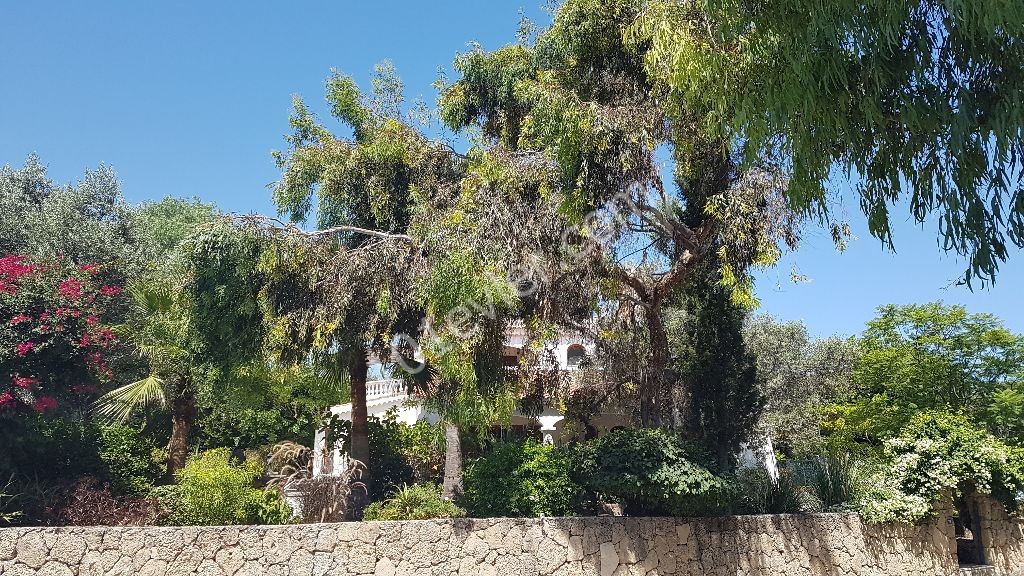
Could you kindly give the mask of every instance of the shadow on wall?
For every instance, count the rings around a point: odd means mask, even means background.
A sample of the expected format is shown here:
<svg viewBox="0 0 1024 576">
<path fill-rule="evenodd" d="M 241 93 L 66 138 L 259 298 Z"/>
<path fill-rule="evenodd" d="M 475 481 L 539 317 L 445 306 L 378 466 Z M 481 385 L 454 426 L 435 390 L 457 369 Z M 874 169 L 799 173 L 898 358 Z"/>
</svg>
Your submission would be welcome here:
<svg viewBox="0 0 1024 576">
<path fill-rule="evenodd" d="M 1024 576 L 1024 519 L 1010 517 L 1002 505 L 990 496 L 976 495 L 972 497 L 975 510 L 979 511 L 983 554 L 987 564 L 995 567 L 999 575 Z"/>
</svg>

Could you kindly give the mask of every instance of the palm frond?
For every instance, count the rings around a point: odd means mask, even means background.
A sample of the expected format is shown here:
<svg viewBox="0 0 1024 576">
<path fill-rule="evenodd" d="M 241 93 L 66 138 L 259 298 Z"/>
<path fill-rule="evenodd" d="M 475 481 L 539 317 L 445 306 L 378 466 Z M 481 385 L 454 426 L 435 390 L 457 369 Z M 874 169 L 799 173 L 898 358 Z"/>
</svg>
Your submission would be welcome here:
<svg viewBox="0 0 1024 576">
<path fill-rule="evenodd" d="M 96 416 L 104 420 L 116 422 L 124 422 L 128 420 L 136 409 L 148 406 L 164 406 L 168 403 L 163 381 L 153 374 L 145 378 L 113 390 L 103 395 L 92 404 L 91 409 Z"/>
</svg>

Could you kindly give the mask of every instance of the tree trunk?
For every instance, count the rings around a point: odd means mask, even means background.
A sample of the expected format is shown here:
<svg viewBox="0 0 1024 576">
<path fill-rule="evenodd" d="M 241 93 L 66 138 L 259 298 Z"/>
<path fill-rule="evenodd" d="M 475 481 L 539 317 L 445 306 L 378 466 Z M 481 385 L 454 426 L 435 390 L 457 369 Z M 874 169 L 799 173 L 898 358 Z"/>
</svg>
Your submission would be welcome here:
<svg viewBox="0 0 1024 576">
<path fill-rule="evenodd" d="M 368 366 L 365 352 L 359 351 L 352 358 L 349 368 L 352 414 L 349 457 L 363 466 L 361 476 L 358 480 L 365 488 L 353 489 L 353 511 L 357 518 L 361 516 L 361 511 L 368 502 L 368 496 L 372 481 L 372 469 L 370 460 L 368 419 L 366 389 Z"/>
<path fill-rule="evenodd" d="M 645 318 L 648 331 L 650 350 L 648 360 L 647 373 L 642 380 L 639 392 L 641 426 L 647 428 L 657 427 L 661 425 L 663 416 L 666 411 L 671 412 L 671 406 L 664 405 L 667 399 L 666 388 L 666 376 L 669 360 L 669 349 L 667 332 L 660 314 L 660 306 L 649 303 L 645 309 Z"/>
<path fill-rule="evenodd" d="M 183 392 L 173 399 L 171 411 L 172 423 L 171 435 L 168 447 L 168 461 L 167 472 L 169 479 L 174 480 L 175 474 L 184 467 L 189 455 L 190 436 L 197 412 L 195 395 L 191 392 Z"/>
<path fill-rule="evenodd" d="M 463 459 L 459 431 L 458 427 L 448 421 L 444 422 L 446 442 L 445 453 L 445 463 L 442 496 L 447 499 L 452 500 L 462 494 Z"/>
</svg>

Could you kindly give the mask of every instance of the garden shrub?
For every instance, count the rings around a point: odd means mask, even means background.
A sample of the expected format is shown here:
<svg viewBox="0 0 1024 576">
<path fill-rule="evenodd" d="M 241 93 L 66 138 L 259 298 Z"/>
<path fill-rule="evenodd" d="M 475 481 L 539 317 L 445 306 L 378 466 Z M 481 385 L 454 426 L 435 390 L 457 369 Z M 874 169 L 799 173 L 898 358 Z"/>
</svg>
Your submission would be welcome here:
<svg viewBox="0 0 1024 576">
<path fill-rule="evenodd" d="M 793 474 L 786 470 L 781 470 L 778 479 L 773 479 L 768 473 L 767 469 L 761 466 L 739 469 L 734 481 L 731 512 L 738 514 L 781 514 L 800 513 L 817 511 L 820 507 L 817 501 L 811 497 L 807 490 L 799 484 Z"/>
<path fill-rule="evenodd" d="M 1024 450 L 1008 445 L 973 425 L 964 416 L 936 411 L 925 411 L 914 416 L 897 438 L 887 440 L 884 447 L 885 463 L 872 475 L 860 503 L 860 511 L 869 521 L 880 522 L 899 521 L 914 522 L 932 515 L 934 502 L 950 497 L 956 498 L 974 492 L 995 495 L 1010 513 L 1018 513 L 1024 503 Z"/>
<path fill-rule="evenodd" d="M 68 479 L 88 475 L 100 477 L 105 475 L 106 468 L 98 454 L 99 436 L 98 428 L 80 419 L 53 416 L 35 415 L 16 418 L 5 418 L 0 414 L 0 446 L 4 447 L 0 452 L 0 475 L 6 477 L 13 475 L 55 485 Z"/>
<path fill-rule="evenodd" d="M 232 459 L 230 450 L 226 448 L 216 448 L 191 457 L 184 468 L 177 475 L 178 485 L 157 490 L 162 502 L 171 510 L 170 523 L 180 525 L 277 524 L 289 522 L 292 516 L 290 508 L 276 504 L 281 499 L 277 491 L 255 489 L 253 484 L 263 473 L 263 466 L 253 460 L 241 462 Z"/>
<path fill-rule="evenodd" d="M 862 461 L 849 454 L 832 454 L 826 453 L 818 456 L 809 462 L 807 483 L 814 491 L 823 509 L 831 511 L 844 511 L 852 509 L 861 496 L 864 486 L 864 467 Z"/>
<path fill-rule="evenodd" d="M 382 418 L 369 418 L 369 450 L 373 462 L 372 479 L 369 496 L 371 501 L 383 500 L 401 487 L 418 483 L 436 483 L 440 481 L 443 473 L 444 448 L 437 440 L 442 436 L 436 426 L 421 421 L 411 426 L 396 421 L 396 411 L 388 411 Z M 343 441 L 343 450 L 348 450 L 350 422 L 336 419 L 327 424 L 329 430 Z"/>
<path fill-rule="evenodd" d="M 578 508 L 582 495 L 582 487 L 569 476 L 572 462 L 567 453 L 531 439 L 523 442 L 506 442 L 496 443 L 490 452 L 470 464 L 464 472 L 462 503 L 473 517 L 522 516 L 534 517 L 543 514 L 551 516 L 562 516 L 574 513 Z"/>
<path fill-rule="evenodd" d="M 697 448 L 685 442 L 676 434 L 658 429 L 625 428 L 586 443 L 577 452 L 573 473 L 578 482 L 601 499 L 618 501 L 625 505 L 627 513 L 634 515 L 701 515 L 717 513 L 727 501 L 729 494 L 729 484 L 699 463 L 707 459 Z"/>
<path fill-rule="evenodd" d="M 390 521 L 405 520 L 421 520 L 439 518 L 454 518 L 466 516 L 466 511 L 452 502 L 441 497 L 440 488 L 434 484 L 421 484 L 412 486 L 404 486 L 394 493 L 389 499 L 372 503 L 364 510 L 363 519 L 368 520 Z"/>
<path fill-rule="evenodd" d="M 145 437 L 134 427 L 122 425 L 103 426 L 99 433 L 99 456 L 106 468 L 106 475 L 113 489 L 117 492 L 137 496 L 148 494 L 156 481 L 164 475 L 166 454 Z"/>
<path fill-rule="evenodd" d="M 96 525 L 115 526 L 141 526 L 157 524 L 168 515 L 156 498 L 118 495 L 112 491 L 110 485 L 100 483 L 99 479 L 89 476 L 85 476 L 76 480 L 56 486 L 50 490 L 51 496 L 47 499 L 50 503 L 36 521 L 47 525 L 70 526 Z"/>
</svg>

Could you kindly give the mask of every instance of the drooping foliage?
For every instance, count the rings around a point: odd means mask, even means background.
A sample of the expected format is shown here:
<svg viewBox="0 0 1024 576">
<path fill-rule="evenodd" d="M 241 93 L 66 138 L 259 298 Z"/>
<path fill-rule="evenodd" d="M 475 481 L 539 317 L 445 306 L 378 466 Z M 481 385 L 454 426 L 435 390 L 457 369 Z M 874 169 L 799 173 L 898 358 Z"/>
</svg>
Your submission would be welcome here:
<svg viewBox="0 0 1024 576">
<path fill-rule="evenodd" d="M 592 335 L 602 349 L 601 357 L 613 357 L 623 342 L 630 342 L 634 366 L 626 370 L 638 392 L 638 417 L 645 425 L 670 424 L 673 394 L 665 377 L 668 360 L 667 340 L 661 316 L 666 300 L 704 260 L 713 255 L 719 279 L 737 302 L 753 302 L 750 267 L 775 263 L 783 246 L 795 246 L 798 222 L 788 210 L 782 193 L 787 184 L 767 162 L 741 171 L 726 139 L 705 137 L 688 110 L 672 105 L 666 83 L 645 69 L 644 52 L 623 39 L 640 12 L 636 2 L 595 3 L 583 0 L 567 2 L 556 11 L 553 24 L 532 38 L 488 53 L 478 47 L 455 60 L 460 79 L 443 89 L 440 117 L 454 130 L 479 129 L 481 157 L 491 162 L 514 160 L 514 165 L 546 168 L 547 177 L 523 182 L 535 190 L 542 205 L 555 207 L 563 231 L 558 242 L 539 246 L 538 257 L 548 264 L 537 294 L 537 308 L 526 313 L 537 317 L 537 326 L 566 325 Z M 667 149 L 673 170 L 670 178 L 664 178 L 659 153 Z M 620 391 L 627 382 L 614 377 L 610 383 Z M 639 338 L 627 334 L 639 330 Z"/>
<path fill-rule="evenodd" d="M 826 216 L 830 187 L 844 176 L 850 180 L 873 235 L 892 246 L 893 210 L 906 210 L 917 223 L 937 220 L 940 245 L 969 259 L 965 280 L 991 281 L 1011 245 L 1024 246 L 1024 192 L 1021 187 L 1022 119 L 1021 93 L 1024 88 L 1024 14 L 1014 5 L 998 1 L 950 2 L 935 0 L 842 0 L 823 4 L 808 0 L 660 0 L 631 3 L 644 6 L 626 36 L 643 54 L 645 69 L 666 83 L 671 106 L 692 111 L 708 137 L 738 143 L 746 164 L 757 164 L 770 157 L 789 179 L 788 196 L 795 209 Z"/>
</svg>

